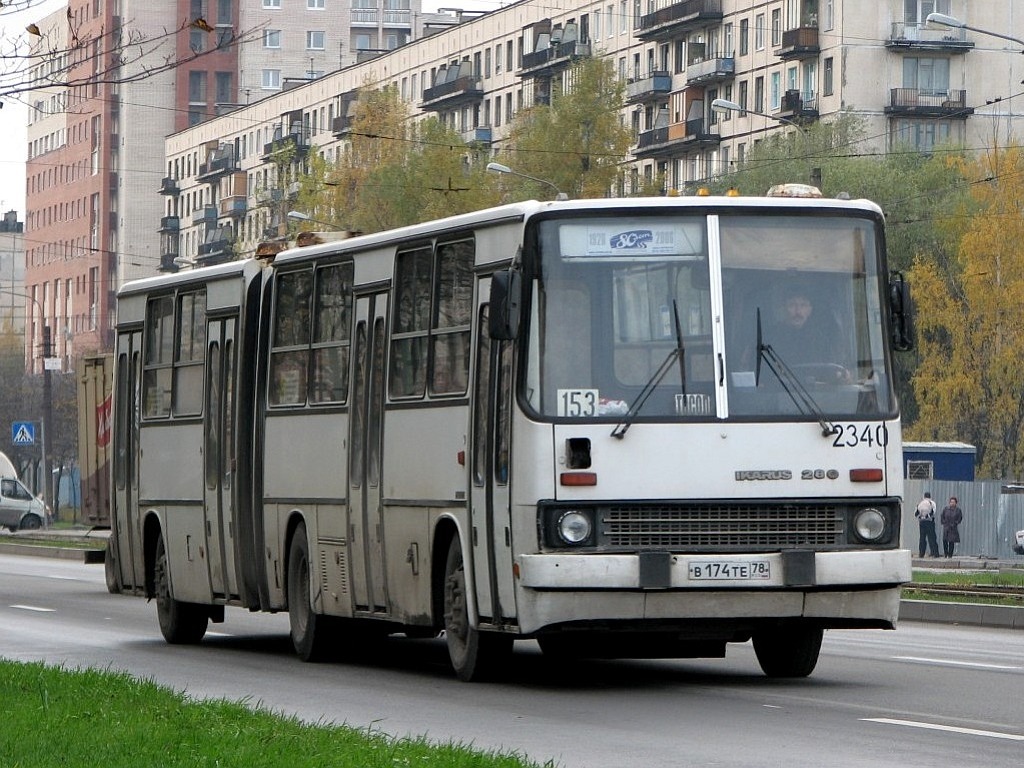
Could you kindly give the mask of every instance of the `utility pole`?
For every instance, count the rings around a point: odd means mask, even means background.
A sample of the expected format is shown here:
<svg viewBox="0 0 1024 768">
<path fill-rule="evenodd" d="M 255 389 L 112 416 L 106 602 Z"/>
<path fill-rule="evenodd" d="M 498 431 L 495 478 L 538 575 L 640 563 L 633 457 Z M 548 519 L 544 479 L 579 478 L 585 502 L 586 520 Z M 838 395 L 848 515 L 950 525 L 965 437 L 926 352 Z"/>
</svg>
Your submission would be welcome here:
<svg viewBox="0 0 1024 768">
<path fill-rule="evenodd" d="M 42 453 L 42 466 L 44 489 L 44 501 L 50 508 L 52 512 L 56 515 L 55 501 L 53 491 L 52 461 L 50 449 L 51 444 L 52 410 L 52 389 L 51 372 L 49 361 L 52 355 L 51 344 L 51 330 L 49 324 L 44 324 L 42 331 L 43 387 L 43 396 Z"/>
</svg>

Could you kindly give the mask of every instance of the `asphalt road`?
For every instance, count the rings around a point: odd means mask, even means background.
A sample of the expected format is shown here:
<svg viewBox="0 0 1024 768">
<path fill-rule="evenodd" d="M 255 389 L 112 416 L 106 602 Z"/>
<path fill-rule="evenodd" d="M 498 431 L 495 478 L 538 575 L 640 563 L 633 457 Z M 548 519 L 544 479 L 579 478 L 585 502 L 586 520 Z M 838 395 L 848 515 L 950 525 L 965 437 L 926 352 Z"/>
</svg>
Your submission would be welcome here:
<svg viewBox="0 0 1024 768">
<path fill-rule="evenodd" d="M 443 642 L 392 638 L 357 658 L 316 665 L 303 664 L 290 652 L 286 616 L 255 615 L 233 608 L 198 647 L 170 647 L 159 637 L 154 606 L 139 598 L 107 594 L 101 566 L 46 558 L 0 555 L 0 657 L 57 664 L 125 669 L 196 696 L 242 699 L 313 721 L 344 722 L 358 727 L 519 751 L 536 760 L 574 768 L 637 766 L 1017 766 L 1024 757 L 1024 712 L 1019 699 L 1024 680 L 1024 645 L 1019 631 L 904 622 L 898 631 L 828 631 L 816 673 L 804 681 L 770 681 L 761 675 L 750 645 L 731 647 L 725 660 L 583 662 L 552 665 L 532 643 L 519 643 L 504 681 L 492 684 L 459 684 L 448 671 Z"/>
</svg>

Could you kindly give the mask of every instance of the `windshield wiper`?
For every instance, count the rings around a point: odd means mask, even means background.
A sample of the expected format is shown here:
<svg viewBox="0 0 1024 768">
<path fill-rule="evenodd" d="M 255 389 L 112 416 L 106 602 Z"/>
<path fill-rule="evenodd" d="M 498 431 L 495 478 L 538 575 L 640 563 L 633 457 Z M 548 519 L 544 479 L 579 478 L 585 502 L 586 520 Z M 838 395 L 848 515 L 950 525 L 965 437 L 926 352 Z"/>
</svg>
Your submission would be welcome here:
<svg viewBox="0 0 1024 768">
<path fill-rule="evenodd" d="M 622 439 L 642 407 L 672 366 L 673 362 L 678 361 L 681 381 L 681 394 L 686 395 L 685 352 L 679 317 L 677 301 L 673 300 L 674 329 L 676 340 L 676 347 L 671 350 L 665 359 L 651 377 L 631 404 L 623 418 L 612 431 L 611 436 Z"/>
<path fill-rule="evenodd" d="M 765 344 L 763 339 L 760 307 L 756 314 L 757 359 L 755 366 L 755 386 L 759 385 L 762 358 L 778 380 L 786 393 L 797 407 L 801 414 L 813 416 L 822 428 L 822 437 L 829 437 L 834 434 L 835 425 L 827 419 L 823 411 L 800 379 L 783 359 L 775 351 L 770 344 Z"/>
</svg>

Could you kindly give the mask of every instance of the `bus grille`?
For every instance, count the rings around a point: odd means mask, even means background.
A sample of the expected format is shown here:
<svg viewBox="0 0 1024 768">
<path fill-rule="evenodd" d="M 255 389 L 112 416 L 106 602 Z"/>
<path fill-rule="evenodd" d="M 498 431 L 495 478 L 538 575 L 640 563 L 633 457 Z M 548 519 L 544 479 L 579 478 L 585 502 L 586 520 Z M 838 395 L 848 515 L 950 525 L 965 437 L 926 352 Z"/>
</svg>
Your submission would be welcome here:
<svg viewBox="0 0 1024 768">
<path fill-rule="evenodd" d="M 601 510 L 600 544 L 606 547 L 636 549 L 695 550 L 770 550 L 795 547 L 824 548 L 843 546 L 846 542 L 845 523 L 845 510 L 835 505 L 808 504 L 771 506 L 706 504 L 681 506 L 667 505 L 609 507 Z"/>
</svg>

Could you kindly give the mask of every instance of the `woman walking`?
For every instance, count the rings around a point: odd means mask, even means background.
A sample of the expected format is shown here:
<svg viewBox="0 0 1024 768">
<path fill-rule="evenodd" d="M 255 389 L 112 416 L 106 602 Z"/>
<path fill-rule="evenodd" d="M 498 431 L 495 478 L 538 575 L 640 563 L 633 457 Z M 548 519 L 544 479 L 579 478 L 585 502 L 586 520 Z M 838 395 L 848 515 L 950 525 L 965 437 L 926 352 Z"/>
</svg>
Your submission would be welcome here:
<svg viewBox="0 0 1024 768">
<path fill-rule="evenodd" d="M 963 519 L 963 514 L 956 497 L 951 497 L 947 506 L 942 510 L 940 520 L 943 531 L 943 546 L 945 558 L 949 558 L 953 556 L 955 545 L 960 542 L 960 536 L 958 528 Z"/>
</svg>

